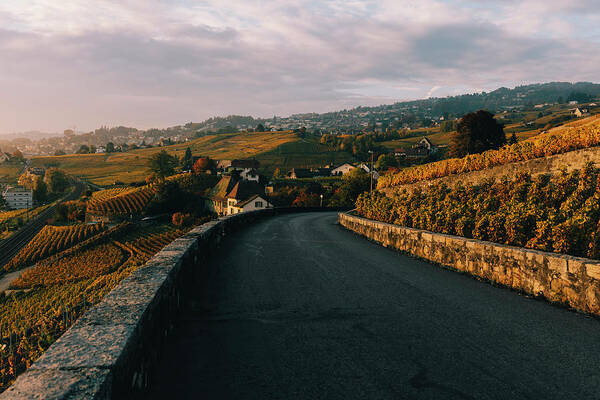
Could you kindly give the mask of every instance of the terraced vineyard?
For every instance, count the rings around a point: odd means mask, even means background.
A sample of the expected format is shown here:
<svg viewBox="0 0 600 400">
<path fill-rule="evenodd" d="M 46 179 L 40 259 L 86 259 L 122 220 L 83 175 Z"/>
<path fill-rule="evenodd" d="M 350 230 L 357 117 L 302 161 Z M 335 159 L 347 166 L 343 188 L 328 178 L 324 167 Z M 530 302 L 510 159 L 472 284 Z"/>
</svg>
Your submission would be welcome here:
<svg viewBox="0 0 600 400">
<path fill-rule="evenodd" d="M 578 122 L 575 126 L 552 130 L 515 144 L 506 146 L 498 150 L 492 150 L 477 154 L 469 155 L 463 158 L 450 159 L 408 168 L 396 173 L 384 175 L 378 181 L 378 189 L 390 187 L 438 178 L 455 174 L 459 174 L 487 169 L 495 166 L 545 157 L 585 148 L 600 146 L 600 119 L 593 118 L 588 123 Z"/>
<path fill-rule="evenodd" d="M 106 230 L 79 244 L 37 263 L 33 268 L 23 273 L 21 277 L 13 282 L 12 288 L 19 291 L 10 295 L 0 297 L 0 345 L 5 346 L 0 352 L 0 391 L 5 389 L 10 383 L 34 361 L 86 310 L 97 302 L 135 269 L 140 267 L 163 247 L 185 232 L 176 228 L 169 224 L 165 224 L 133 229 L 130 224 L 122 224 L 114 228 Z"/>
<path fill-rule="evenodd" d="M 142 212 L 154 195 L 154 189 L 148 185 L 143 187 L 120 191 L 121 189 L 114 191 L 109 189 L 108 193 L 101 193 L 106 191 L 102 191 L 96 198 L 92 197 L 87 206 L 87 212 L 98 215 L 119 215 L 138 214 Z"/>
<path fill-rule="evenodd" d="M 7 271 L 13 270 L 26 265 L 32 264 L 49 256 L 64 250 L 95 235 L 104 230 L 104 225 L 98 224 L 91 225 L 79 224 L 79 225 L 59 227 L 49 225 L 44 227 L 20 252 L 5 265 L 4 269 Z"/>
</svg>

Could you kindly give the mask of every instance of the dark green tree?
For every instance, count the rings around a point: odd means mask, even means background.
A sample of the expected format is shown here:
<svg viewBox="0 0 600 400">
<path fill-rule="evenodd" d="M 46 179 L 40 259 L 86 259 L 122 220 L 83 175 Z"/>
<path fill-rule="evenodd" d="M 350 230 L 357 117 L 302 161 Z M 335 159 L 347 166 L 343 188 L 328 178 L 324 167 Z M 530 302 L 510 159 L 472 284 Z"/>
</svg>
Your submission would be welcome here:
<svg viewBox="0 0 600 400">
<path fill-rule="evenodd" d="M 111 153 L 115 152 L 115 146 L 113 142 L 108 142 L 106 146 L 106 151 L 107 153 Z"/>
<path fill-rule="evenodd" d="M 190 148 L 188 147 L 187 147 L 184 155 L 181 160 L 181 167 L 186 170 L 190 170 L 192 168 L 193 162 L 193 156 Z"/>
<path fill-rule="evenodd" d="M 169 154 L 164 150 L 159 152 L 152 155 L 149 159 L 147 165 L 150 170 L 159 180 L 163 181 L 167 177 L 174 174 L 175 168 L 178 164 L 177 158 Z"/>
<path fill-rule="evenodd" d="M 69 185 L 69 181 L 67 176 L 64 171 L 56 168 L 51 168 L 46 171 L 44 179 L 48 189 L 53 193 L 62 193 L 67 189 Z"/>
<path fill-rule="evenodd" d="M 77 154 L 88 154 L 90 153 L 90 149 L 89 146 L 85 145 L 81 145 L 78 151 L 77 150 Z"/>
<path fill-rule="evenodd" d="M 513 132 L 509 140 L 509 144 L 516 144 L 518 141 L 515 133 Z"/>
<path fill-rule="evenodd" d="M 503 129 L 503 125 L 497 121 L 492 113 L 484 110 L 479 111 L 467 114 L 461 118 L 457 125 L 457 131 L 452 138 L 450 150 L 450 155 L 454 157 L 462 157 L 468 154 L 480 153 L 487 150 L 493 149 L 497 149 L 506 144 L 506 137 Z"/>
</svg>

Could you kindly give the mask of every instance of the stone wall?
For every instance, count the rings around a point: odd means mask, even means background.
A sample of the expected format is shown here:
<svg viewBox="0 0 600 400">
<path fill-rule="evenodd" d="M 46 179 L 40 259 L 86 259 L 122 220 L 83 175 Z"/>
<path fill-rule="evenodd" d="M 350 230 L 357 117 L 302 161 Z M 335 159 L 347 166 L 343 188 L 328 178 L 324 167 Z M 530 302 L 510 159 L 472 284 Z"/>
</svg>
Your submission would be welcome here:
<svg viewBox="0 0 600 400">
<path fill-rule="evenodd" d="M 423 190 L 434 184 L 444 183 L 452 188 L 458 182 L 475 184 L 485 179 L 492 178 L 498 179 L 504 176 L 513 178 L 520 172 L 528 172 L 533 176 L 548 173 L 555 173 L 564 168 L 568 171 L 584 168 L 585 164 L 591 161 L 600 165 L 600 147 L 593 147 L 545 157 L 502 165 L 479 171 L 475 171 L 462 174 L 451 175 L 435 179 L 409 184 L 400 185 L 388 188 L 379 189 L 388 195 L 392 195 L 398 190 L 413 190 L 419 188 Z"/>
<path fill-rule="evenodd" d="M 374 221 L 340 212 L 339 221 L 342 226 L 381 244 L 448 267 L 536 296 L 541 296 L 551 301 L 565 304 L 579 311 L 600 315 L 600 261 L 538 251 L 460 237 L 435 233 Z"/>
<path fill-rule="evenodd" d="M 267 209 L 233 215 L 203 224 L 174 241 L 159 252 L 144 266 L 135 271 L 78 320 L 23 374 L 0 396 L 0 400 L 17 399 L 91 399 L 128 398 L 131 393 L 147 388 L 150 372 L 156 364 L 162 347 L 172 329 L 172 322 L 178 313 L 187 293 L 194 289 L 185 284 L 193 280 L 185 279 L 202 267 L 202 260 L 227 234 L 259 219 L 285 212 L 324 211 L 329 209 L 294 209 Z"/>
</svg>

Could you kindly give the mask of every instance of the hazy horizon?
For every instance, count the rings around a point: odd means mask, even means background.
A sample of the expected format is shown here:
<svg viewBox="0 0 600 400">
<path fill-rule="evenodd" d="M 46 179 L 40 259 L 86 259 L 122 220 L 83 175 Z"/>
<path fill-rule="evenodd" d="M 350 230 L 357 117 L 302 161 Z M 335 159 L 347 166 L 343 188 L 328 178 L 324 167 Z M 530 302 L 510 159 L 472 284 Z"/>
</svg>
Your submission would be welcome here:
<svg viewBox="0 0 600 400">
<path fill-rule="evenodd" d="M 0 130 L 1 135 L 27 131 L 58 132 L 74 127 L 78 131 L 90 131 L 102 125 L 124 125 L 141 129 L 178 125 L 215 116 L 235 114 L 266 118 L 308 112 L 323 112 L 416 99 L 494 90 L 499 87 L 554 81 L 598 81 L 597 66 L 600 60 L 600 13 L 591 0 L 573 4 L 568 1 L 427 0 L 419 1 L 317 1 L 297 0 L 265 4 L 254 1 L 188 1 L 134 0 L 85 2 L 81 0 L 63 0 L 58 6 L 50 0 L 33 0 L 25 4 L 16 0 L 7 0 L 0 4 L 0 47 L 4 59 L 0 66 L 1 91 Z"/>
</svg>

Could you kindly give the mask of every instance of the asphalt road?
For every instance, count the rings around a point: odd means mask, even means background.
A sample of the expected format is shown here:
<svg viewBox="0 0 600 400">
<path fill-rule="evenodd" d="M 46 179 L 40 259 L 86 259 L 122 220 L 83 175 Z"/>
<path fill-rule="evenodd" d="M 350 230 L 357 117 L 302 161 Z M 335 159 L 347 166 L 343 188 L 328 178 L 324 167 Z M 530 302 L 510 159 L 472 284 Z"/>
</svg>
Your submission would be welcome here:
<svg viewBox="0 0 600 400">
<path fill-rule="evenodd" d="M 199 399 L 600 399 L 600 321 L 475 280 L 467 276 L 398 254 L 359 237 L 337 225 L 335 213 L 308 213 L 281 216 L 263 221 L 229 237 L 212 259 L 212 266 L 198 285 L 197 297 L 183 318 L 177 322 L 175 335 L 168 346 L 150 398 Z"/>
</svg>

